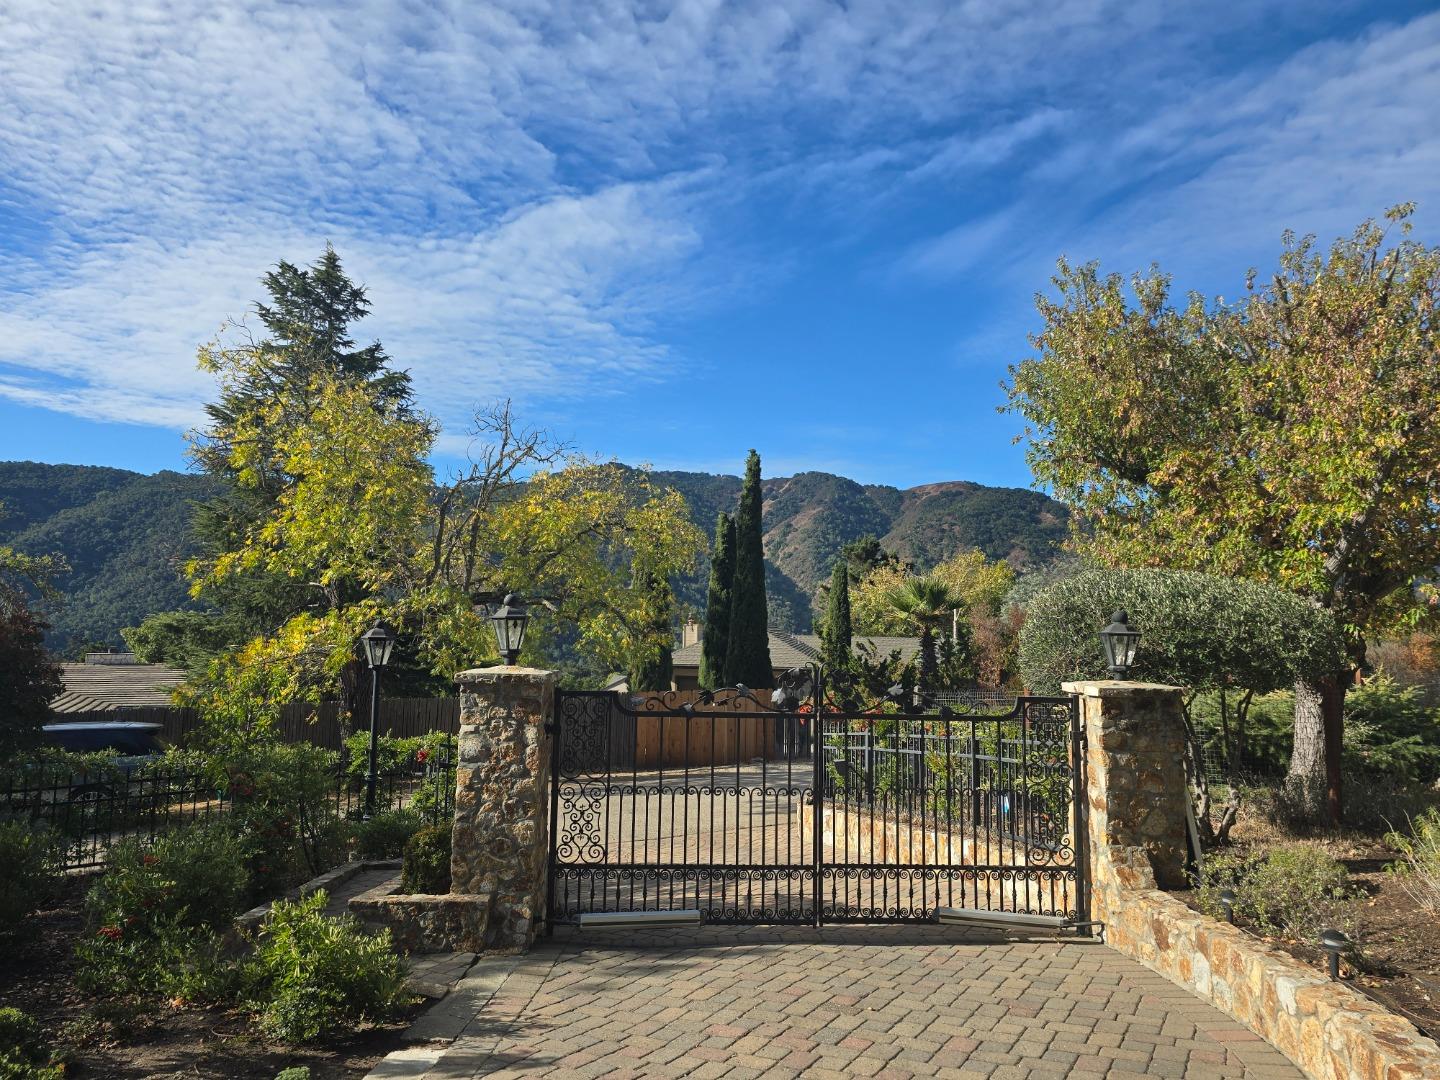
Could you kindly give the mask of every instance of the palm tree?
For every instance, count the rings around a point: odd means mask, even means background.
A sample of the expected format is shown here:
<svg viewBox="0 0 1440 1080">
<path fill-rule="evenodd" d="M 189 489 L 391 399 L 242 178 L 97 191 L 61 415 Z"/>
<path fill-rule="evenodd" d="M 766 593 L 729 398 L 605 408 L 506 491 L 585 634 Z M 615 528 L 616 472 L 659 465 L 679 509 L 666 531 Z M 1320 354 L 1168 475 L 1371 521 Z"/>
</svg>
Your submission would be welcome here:
<svg viewBox="0 0 1440 1080">
<path fill-rule="evenodd" d="M 887 600 L 891 607 L 915 625 L 920 633 L 920 666 L 918 683 L 923 702 L 927 705 L 937 688 L 939 669 L 936 647 L 936 632 L 950 625 L 954 611 L 964 606 L 965 600 L 944 581 L 931 575 L 922 575 L 907 578 L 887 594 Z"/>
</svg>

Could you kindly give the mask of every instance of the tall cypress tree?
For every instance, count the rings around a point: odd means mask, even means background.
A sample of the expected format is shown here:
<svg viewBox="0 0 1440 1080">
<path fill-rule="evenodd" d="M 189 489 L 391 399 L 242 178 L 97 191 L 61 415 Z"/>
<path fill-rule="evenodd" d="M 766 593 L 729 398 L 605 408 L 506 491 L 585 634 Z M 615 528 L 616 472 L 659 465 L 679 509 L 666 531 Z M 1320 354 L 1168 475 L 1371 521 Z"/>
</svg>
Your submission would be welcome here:
<svg viewBox="0 0 1440 1080">
<path fill-rule="evenodd" d="M 760 457 L 753 449 L 749 453 L 736 523 L 735 569 L 731 596 L 729 633 L 725 669 L 725 682 L 729 685 L 742 684 L 757 688 L 769 687 L 773 679 L 771 662 L 768 650 L 768 608 L 766 595 L 762 538 L 762 503 Z"/>
<path fill-rule="evenodd" d="M 846 709 L 858 707 L 855 700 L 856 664 L 852 651 L 853 638 L 849 583 L 849 561 L 842 557 L 835 562 L 829 594 L 827 612 L 822 630 L 821 653 L 825 685 L 832 696 Z"/>
<path fill-rule="evenodd" d="M 731 596 L 735 564 L 736 527 L 734 518 L 722 511 L 717 518 L 714 544 L 711 554 L 711 563 L 698 683 L 702 689 L 715 689 L 724 684 L 726 657 L 729 639 Z"/>
<path fill-rule="evenodd" d="M 822 662 L 831 673 L 840 673 L 850 666 L 852 657 L 851 653 L 853 640 L 848 566 L 846 560 L 840 559 L 835 563 L 829 595 L 827 613 L 822 636 Z"/>
</svg>

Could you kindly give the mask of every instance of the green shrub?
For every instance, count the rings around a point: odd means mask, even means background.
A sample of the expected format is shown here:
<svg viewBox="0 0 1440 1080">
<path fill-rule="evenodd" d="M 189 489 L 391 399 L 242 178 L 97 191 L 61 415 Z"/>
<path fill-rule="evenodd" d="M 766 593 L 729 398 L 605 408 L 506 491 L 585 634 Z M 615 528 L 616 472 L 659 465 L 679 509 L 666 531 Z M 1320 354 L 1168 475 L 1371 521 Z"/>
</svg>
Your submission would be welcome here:
<svg viewBox="0 0 1440 1080">
<path fill-rule="evenodd" d="M 403 857 L 401 892 L 414 894 L 445 894 L 450 890 L 451 830 L 450 825 L 437 825 L 424 828 L 415 833 L 405 845 Z"/>
<path fill-rule="evenodd" d="M 228 925 L 243 908 L 248 896 L 248 879 L 245 867 L 245 845 L 228 826 L 217 824 L 180 827 L 149 842 L 136 838 L 121 841 L 110 850 L 106 872 L 88 892 L 85 907 L 93 924 L 139 926 L 162 922 L 216 928 Z"/>
<path fill-rule="evenodd" d="M 1297 676 L 1338 671 L 1344 664 L 1343 642 L 1332 618 L 1297 595 L 1271 585 L 1186 571 L 1091 569 L 1052 584 L 1032 599 L 1019 640 L 1019 664 L 1025 684 L 1035 693 L 1057 693 L 1063 680 L 1107 676 L 1097 632 L 1118 608 L 1128 609 L 1142 635 L 1131 677 L 1189 687 L 1198 691 L 1226 685 L 1269 692 L 1294 684 Z"/>
<path fill-rule="evenodd" d="M 189 1000 L 214 1000 L 226 995 L 234 970 L 223 958 L 218 938 L 243 908 L 249 890 L 244 845 L 226 826 L 208 825 L 177 829 L 148 844 L 136 838 L 120 842 L 111 851 L 107 870 L 86 896 L 87 931 L 75 949 L 80 963 L 77 979 L 86 989 L 107 994 L 157 993 Z"/>
<path fill-rule="evenodd" d="M 1204 878 L 1197 889 L 1197 902 L 1211 916 L 1224 917 L 1218 894 L 1227 886 L 1236 890 L 1234 909 L 1237 921 L 1252 924 L 1259 932 L 1312 940 L 1322 927 L 1353 930 L 1358 889 L 1350 885 L 1345 867 L 1318 847 L 1307 844 L 1289 844 L 1264 853 L 1211 855 L 1205 859 Z"/>
<path fill-rule="evenodd" d="M 388 932 L 368 934 L 349 916 L 335 918 L 324 915 L 327 895 L 320 891 L 294 903 L 276 902 L 246 972 L 250 998 L 267 1033 L 288 1043 L 308 1042 L 351 1029 L 358 1023 L 392 1018 L 402 1011 L 409 999 L 404 990 L 404 967 L 391 949 Z"/>
<path fill-rule="evenodd" d="M 412 789 L 401 788 L 382 782 L 377 787 L 377 799 L 389 810 L 392 799 L 405 794 L 411 808 L 430 814 L 443 806 L 454 778 L 448 770 L 437 767 L 438 762 L 455 760 L 456 736 L 443 732 L 432 732 L 425 735 L 400 738 L 382 734 L 377 741 L 377 771 L 380 777 L 408 773 L 421 779 Z M 362 784 L 368 767 L 368 731 L 357 731 L 345 739 L 345 774 L 350 783 Z"/>
<path fill-rule="evenodd" d="M 1346 768 L 1355 773 L 1370 773 L 1395 786 L 1433 783 L 1440 774 L 1440 713 L 1426 705 L 1422 687 L 1401 685 L 1384 672 L 1378 672 L 1363 684 L 1350 690 L 1345 701 L 1344 756 Z"/>
<path fill-rule="evenodd" d="M 311 1080 L 311 1072 L 308 1066 L 293 1066 L 285 1069 L 278 1073 L 275 1080 Z"/>
<path fill-rule="evenodd" d="M 407 842 L 425 823 L 423 815 L 417 811 L 409 809 L 382 811 L 371 820 L 358 823 L 354 828 L 357 854 L 362 858 L 395 858 L 402 854 Z"/>
<path fill-rule="evenodd" d="M 1389 868 L 1417 904 L 1434 915 L 1440 915 L 1440 810 L 1432 809 L 1410 821 L 1411 829 L 1410 836 L 1395 831 L 1387 835 L 1386 840 L 1402 857 Z"/>
<path fill-rule="evenodd" d="M 65 1074 L 62 1067 L 52 1063 L 52 1056 L 44 1032 L 35 1020 L 20 1010 L 8 1007 L 0 1009 L 0 1080 L 59 1080 Z"/>
<path fill-rule="evenodd" d="M 351 828 L 338 817 L 335 797 L 339 758 L 337 753 L 307 744 L 265 742 L 231 753 L 224 761 L 222 782 L 232 801 L 232 816 L 247 839 L 252 874 L 258 895 L 273 896 L 346 860 Z"/>
<path fill-rule="evenodd" d="M 203 1003 L 226 1001 L 233 996 L 240 976 L 235 964 L 226 955 L 221 934 L 212 928 L 185 924 L 174 918 L 155 920 L 142 930 L 137 926 L 103 926 L 81 940 L 75 948 L 78 961 L 77 984 L 93 993 L 110 996 L 155 994 L 170 1000 Z"/>
<path fill-rule="evenodd" d="M 15 822 L 0 822 L 0 888 L 0 937 L 20 931 L 22 920 L 41 905 L 52 892 L 58 875 L 59 840 L 54 834 L 43 827 Z"/>
</svg>

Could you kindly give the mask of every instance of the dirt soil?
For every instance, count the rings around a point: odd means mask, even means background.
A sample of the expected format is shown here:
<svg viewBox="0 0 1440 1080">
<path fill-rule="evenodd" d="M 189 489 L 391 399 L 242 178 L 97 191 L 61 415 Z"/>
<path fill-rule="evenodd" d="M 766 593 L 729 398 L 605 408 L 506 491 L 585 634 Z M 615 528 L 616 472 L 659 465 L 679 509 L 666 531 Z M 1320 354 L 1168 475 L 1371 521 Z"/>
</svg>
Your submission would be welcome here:
<svg viewBox="0 0 1440 1080">
<path fill-rule="evenodd" d="M 1358 932 L 1362 953 L 1353 977 L 1359 987 L 1416 1024 L 1433 1037 L 1440 1036 L 1440 919 L 1422 909 L 1385 868 L 1390 859 L 1344 859 L 1353 879 L 1370 894 L 1361 904 Z"/>
<path fill-rule="evenodd" d="M 1440 919 L 1422 909 L 1386 868 L 1396 857 L 1377 837 L 1350 832 L 1307 836 L 1305 842 L 1318 844 L 1346 866 L 1352 882 L 1364 890 L 1354 935 L 1360 950 L 1357 961 L 1342 963 L 1342 978 L 1349 984 L 1409 1020 L 1430 1037 L 1440 1039 Z M 1232 836 L 1235 850 L 1266 847 L 1297 840 L 1244 813 Z M 1320 971 L 1325 970 L 1326 956 L 1314 943 L 1267 937 L 1266 941 Z M 1179 897 L 1194 907 L 1193 895 L 1182 892 Z"/>
<path fill-rule="evenodd" d="M 316 1048 L 289 1048 L 264 1040 L 243 1011 L 155 1005 L 140 1007 L 98 1000 L 76 988 L 73 946 L 83 927 L 80 909 L 86 879 L 69 878 L 50 909 L 33 915 L 15 936 L 0 943 L 0 1006 L 16 1006 L 37 1019 L 65 1055 L 67 1076 L 127 1079 L 184 1077 L 188 1080 L 272 1080 L 285 1067 L 308 1065 L 313 1080 L 353 1080 L 364 1076 L 386 1053 L 399 1048 L 406 1021 L 367 1029 Z"/>
</svg>

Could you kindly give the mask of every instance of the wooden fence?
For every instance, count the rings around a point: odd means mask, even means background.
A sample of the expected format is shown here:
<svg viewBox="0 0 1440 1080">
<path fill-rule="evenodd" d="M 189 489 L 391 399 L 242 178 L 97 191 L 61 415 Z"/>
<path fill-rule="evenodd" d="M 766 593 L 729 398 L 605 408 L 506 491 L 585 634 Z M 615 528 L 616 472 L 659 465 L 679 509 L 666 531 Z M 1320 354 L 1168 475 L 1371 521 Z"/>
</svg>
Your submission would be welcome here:
<svg viewBox="0 0 1440 1080">
<path fill-rule="evenodd" d="M 459 729 L 459 697 L 443 698 L 381 698 L 379 732 L 397 737 L 411 737 L 438 731 L 457 733 Z M 340 749 L 349 726 L 342 702 L 307 703 L 297 702 L 282 707 L 278 728 L 280 738 L 290 742 L 307 742 L 329 749 Z M 124 721 L 161 724 L 160 737 L 168 743 L 183 746 L 200 721 L 195 709 L 170 706 L 156 706 L 69 714 L 55 717 L 54 722 Z M 356 719 L 356 726 L 364 726 L 364 716 Z"/>
<path fill-rule="evenodd" d="M 788 722 L 774 716 L 744 715 L 766 709 L 743 698 L 734 711 L 736 715 L 719 718 L 640 714 L 634 720 L 635 768 L 706 767 L 712 765 L 746 763 L 759 758 L 774 758 L 777 754 L 777 724 Z M 675 691 L 666 696 L 667 706 L 678 708 L 683 704 L 694 704 L 699 711 L 708 708 L 701 700 L 701 691 Z"/>
</svg>

